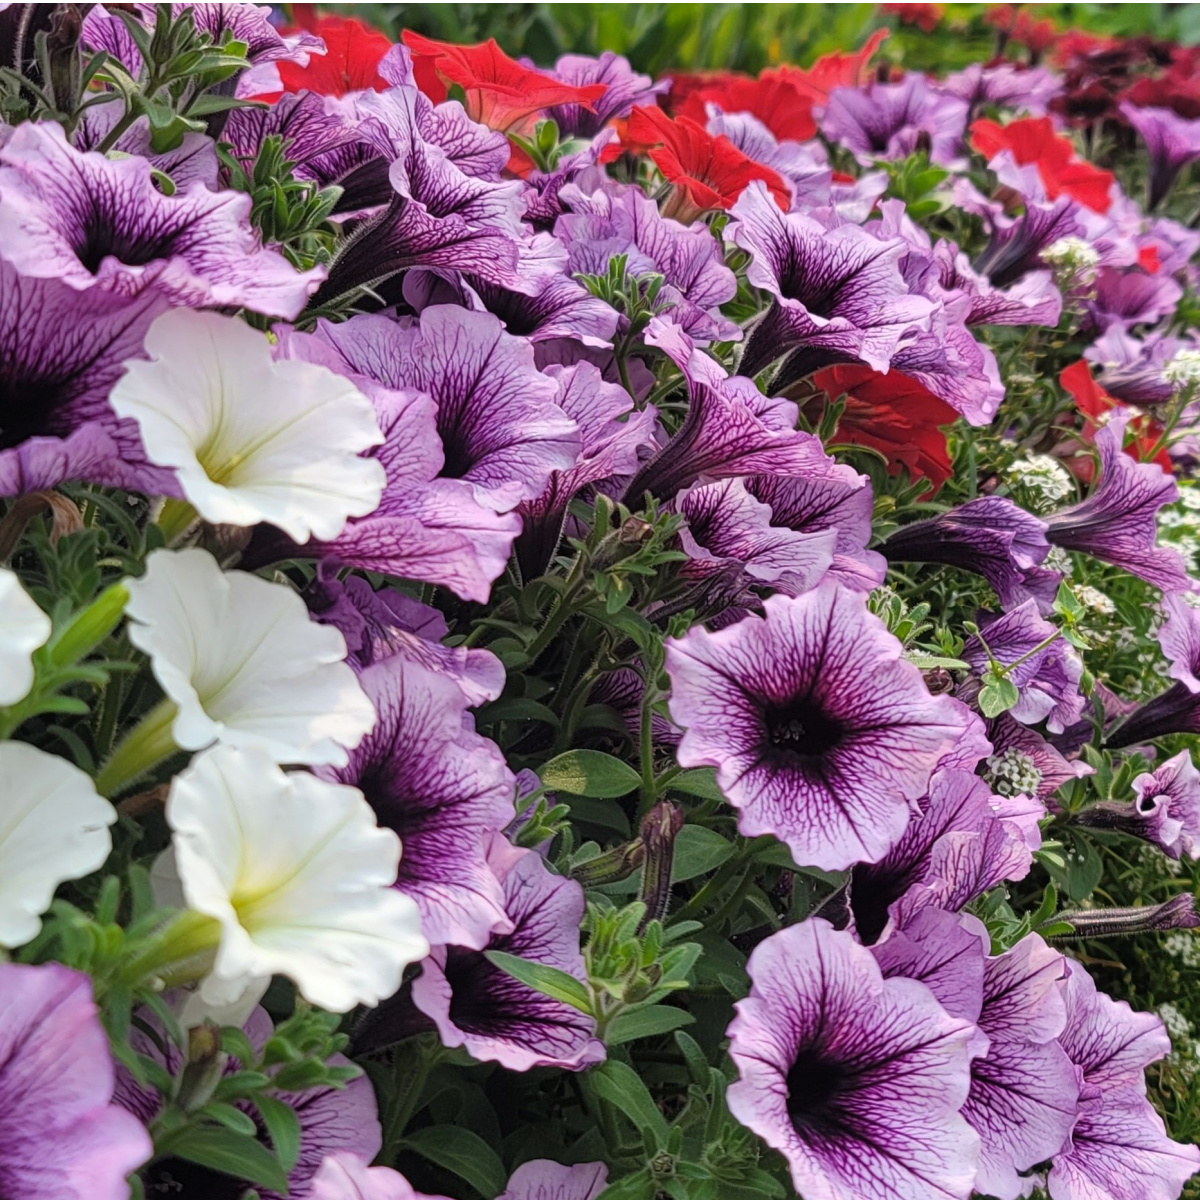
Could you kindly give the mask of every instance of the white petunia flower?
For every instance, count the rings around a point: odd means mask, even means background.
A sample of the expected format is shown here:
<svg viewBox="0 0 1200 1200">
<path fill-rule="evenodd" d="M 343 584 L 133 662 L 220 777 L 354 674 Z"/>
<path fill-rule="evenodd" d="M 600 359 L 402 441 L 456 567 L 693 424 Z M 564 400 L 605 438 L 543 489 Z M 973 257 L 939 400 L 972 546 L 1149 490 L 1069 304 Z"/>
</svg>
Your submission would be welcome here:
<svg viewBox="0 0 1200 1200">
<path fill-rule="evenodd" d="M 159 550 L 148 556 L 145 576 L 127 582 L 130 641 L 149 655 L 153 672 L 176 711 L 170 729 L 176 745 L 193 751 L 218 742 L 261 749 L 276 762 L 345 766 L 348 754 L 374 726 L 376 712 L 345 660 L 346 646 L 339 630 L 311 621 L 305 604 L 291 588 L 239 571 L 223 572 L 212 555 L 199 549 Z"/>
<path fill-rule="evenodd" d="M 214 919 L 221 927 L 212 970 L 199 992 L 209 1002 L 226 1004 L 277 973 L 293 979 L 305 999 L 330 1011 L 344 1012 L 359 1004 L 373 1005 L 397 992 L 405 967 L 428 954 L 415 903 L 394 889 L 401 847 L 394 832 L 377 827 L 372 809 L 358 789 L 321 780 L 306 772 L 285 773 L 259 751 L 218 746 L 198 757 L 172 784 L 165 811 L 173 836 L 174 866 L 189 910 Z"/>
<path fill-rule="evenodd" d="M 0 706 L 12 705 L 23 699 L 32 687 L 34 676 L 31 654 L 47 642 L 52 632 L 51 620 L 25 592 L 16 574 L 6 568 L 0 568 Z"/>
<path fill-rule="evenodd" d="M 88 875 L 103 865 L 111 850 L 109 827 L 118 819 L 114 808 L 98 795 L 90 777 L 68 761 L 18 741 L 0 742 L 0 945 L 11 948 L 25 944 L 38 934 L 41 914 L 49 907 L 59 883 Z"/>
<path fill-rule="evenodd" d="M 275 359 L 268 338 L 240 320 L 210 313 L 176 308 L 155 319 L 144 342 L 150 361 L 130 361 L 110 396 L 116 414 L 137 421 L 150 461 L 175 469 L 185 496 L 204 520 L 238 526 L 270 522 L 299 542 L 337 537 L 349 517 L 365 516 L 377 508 L 386 478 L 381 464 L 359 454 L 383 442 L 372 403 L 348 380 L 315 363 Z"/>
</svg>

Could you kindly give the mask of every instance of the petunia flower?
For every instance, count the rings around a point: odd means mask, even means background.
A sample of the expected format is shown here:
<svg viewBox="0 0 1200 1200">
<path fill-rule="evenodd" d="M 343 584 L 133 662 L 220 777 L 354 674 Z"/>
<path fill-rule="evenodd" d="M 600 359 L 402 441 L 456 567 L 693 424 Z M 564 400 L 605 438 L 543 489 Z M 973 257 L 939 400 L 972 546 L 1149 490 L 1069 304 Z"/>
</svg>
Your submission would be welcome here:
<svg viewBox="0 0 1200 1200">
<path fill-rule="evenodd" d="M 928 156 L 932 162 L 949 164 L 961 158 L 963 136 L 968 115 L 968 105 L 965 100 L 929 84 L 921 74 L 913 72 L 896 83 L 874 83 L 865 88 L 836 88 L 830 93 L 821 123 L 822 134 L 850 150 L 862 165 L 870 165 L 877 160 L 902 158 L 914 152 L 920 143 L 929 143 Z"/>
<path fill-rule="evenodd" d="M 5 780 L 4 817 L 0 830 L 0 946 L 11 948 L 30 942 L 39 932 L 41 914 L 49 907 L 59 883 L 83 877 L 102 867 L 112 849 L 109 828 L 116 821 L 116 810 L 98 795 L 90 777 L 71 763 L 20 741 L 0 741 L 0 779 Z"/>
<path fill-rule="evenodd" d="M 957 567 L 980 575 L 992 586 L 1006 611 L 1034 598 L 1040 613 L 1049 613 L 1060 581 L 1059 573 L 1040 566 L 1049 552 L 1046 523 L 1021 509 L 1006 497 L 979 497 L 937 516 L 901 527 L 878 548 L 889 562 L 931 562 Z"/>
<path fill-rule="evenodd" d="M 501 132 L 522 131 L 539 110 L 564 105 L 577 105 L 591 109 L 605 94 L 609 85 L 599 82 L 576 86 L 541 71 L 521 65 L 507 56 L 493 39 L 477 45 L 467 46 L 438 41 L 405 29 L 402 42 L 412 54 L 415 81 L 423 92 L 436 102 L 446 99 L 449 84 L 463 88 L 467 113 L 473 119 Z"/>
<path fill-rule="evenodd" d="M 928 1200 L 932 1197 L 966 1199 L 972 1190 L 979 1140 L 958 1112 L 968 1094 L 970 1022 L 950 1016 L 923 984 L 902 978 L 885 979 L 871 952 L 817 917 L 773 934 L 754 950 L 747 967 L 751 980 L 750 996 L 736 1003 L 737 1015 L 729 1028 L 730 1053 L 740 1076 L 728 1089 L 729 1111 L 787 1158 L 796 1191 L 815 1200 Z"/>
<path fill-rule="evenodd" d="M 967 295 L 969 302 L 964 320 L 967 325 L 1044 325 L 1052 328 L 1058 325 L 1062 309 L 1062 296 L 1055 284 L 1051 271 L 1032 271 L 1018 279 L 1012 286 L 1003 289 L 994 287 L 988 278 L 978 273 L 952 243 L 939 241 L 933 249 L 933 257 L 939 268 L 938 283 L 943 290 Z"/>
<path fill-rule="evenodd" d="M 1095 440 L 1100 462 L 1100 478 L 1083 501 L 1050 515 L 1046 520 L 1046 538 L 1055 546 L 1089 555 L 1119 567 L 1169 593 L 1193 590 L 1193 585 L 1178 550 L 1156 545 L 1156 514 L 1160 508 L 1178 498 L 1176 481 L 1156 463 L 1138 463 L 1122 452 L 1128 413 L 1116 413 L 1096 433 Z"/>
<path fill-rule="evenodd" d="M 729 72 L 695 76 L 674 76 L 668 104 L 674 115 L 687 117 L 699 125 L 707 122 L 709 105 L 724 113 L 749 114 L 761 122 L 778 139 L 805 143 L 817 134 L 817 124 L 813 114 L 814 97 L 793 78 L 776 69 L 767 68 L 754 78 Z"/>
<path fill-rule="evenodd" d="M 1031 201 L 1026 204 L 1024 213 L 1017 219 L 1003 223 L 996 221 L 988 244 L 973 263 L 973 269 L 988 278 L 993 287 L 1007 288 L 1033 272 L 1043 271 L 1046 267 L 1041 255 L 1056 243 L 1085 232 L 1076 215 L 1078 207 L 1065 197 L 1052 204 Z"/>
<path fill-rule="evenodd" d="M 207 946 L 213 953 L 211 969 L 201 984 L 200 995 L 211 1002 L 233 1001 L 280 973 L 292 979 L 306 1000 L 334 1012 L 345 1012 L 359 1004 L 375 1005 L 399 989 L 404 969 L 429 951 L 413 901 L 393 888 L 400 854 L 399 838 L 389 830 L 377 828 L 371 808 L 357 789 L 326 782 L 305 772 L 283 773 L 261 750 L 219 746 L 201 755 L 173 781 L 166 805 L 166 820 L 172 831 L 172 847 L 155 871 L 165 881 L 175 875 L 190 913 L 212 919 Z"/>
<path fill-rule="evenodd" d="M 362 1157 L 344 1152 L 337 1152 L 327 1156 L 312 1179 L 309 1200 L 449 1200 L 445 1197 L 437 1197 L 415 1192 L 402 1175 L 388 1167 L 370 1167 Z"/>
<path fill-rule="evenodd" d="M 968 101 L 972 114 L 980 107 L 987 105 L 1025 112 L 1032 116 L 1046 116 L 1050 101 L 1063 90 L 1061 78 L 1046 68 L 1001 60 L 986 64 L 971 63 L 961 70 L 945 76 L 940 82 L 941 89 Z"/>
<path fill-rule="evenodd" d="M 765 618 L 751 616 L 715 634 L 699 627 L 667 643 L 667 671 L 672 681 L 671 717 L 686 730 L 676 756 L 683 767 L 716 766 L 718 786 L 738 812 L 740 832 L 749 837 L 769 833 L 785 841 L 798 863 L 834 870 L 881 858 L 901 837 L 940 759 L 965 732 L 967 711 L 947 696 L 930 696 L 918 670 L 901 658 L 901 646 L 867 610 L 864 596 L 828 583 L 797 598 L 774 596 L 764 601 Z"/>
<path fill-rule="evenodd" d="M 1084 358 L 1099 370 L 1094 380 L 1082 378 L 1083 372 L 1076 363 L 1065 369 L 1058 377 L 1082 410 L 1096 416 L 1119 402 L 1139 407 L 1166 403 L 1174 394 L 1177 386 L 1166 376 L 1166 368 L 1177 352 L 1185 347 L 1179 339 L 1155 333 L 1143 339 L 1137 339 L 1115 325 L 1084 351 Z M 1080 393 L 1085 387 L 1100 396 L 1086 407 Z M 1068 380 L 1068 372 L 1072 372 L 1080 382 L 1075 387 Z"/>
<path fill-rule="evenodd" d="M 159 466 L 174 468 L 184 495 L 206 521 L 245 527 L 268 521 L 298 542 L 335 539 L 349 517 L 363 517 L 377 508 L 386 477 L 378 461 L 360 455 L 383 440 L 371 401 L 347 380 L 318 365 L 274 358 L 269 340 L 242 321 L 210 313 L 175 310 L 158 317 L 146 335 L 145 348 L 151 359 L 131 362 L 110 396 L 117 415 L 137 421 L 148 456 Z"/>
<path fill-rule="evenodd" d="M 28 694 L 34 681 L 33 653 L 49 640 L 52 630 L 51 620 L 26 592 L 16 574 L 0 566 L 0 707 L 15 704 Z"/>
<path fill-rule="evenodd" d="M 0 1178 L 7 1194 L 50 1200 L 128 1200 L 129 1185 L 125 1177 L 152 1156 L 151 1138 L 140 1121 L 112 1103 L 114 1072 L 108 1039 L 91 995 L 91 982 L 87 976 L 53 962 L 35 966 L 0 962 L 0 1127 L 5 1132 L 0 1147 Z"/>
<path fill-rule="evenodd" d="M 213 192 L 199 183 L 169 198 L 155 187 L 148 162 L 131 156 L 114 161 L 101 154 L 74 150 L 57 124 L 28 122 L 17 128 L 0 151 L 0 254 L 27 277 L 59 280 L 80 292 L 99 287 L 113 300 L 154 288 L 176 305 L 245 307 L 274 317 L 295 318 L 325 273 L 323 267 L 300 273 L 277 251 L 262 248 L 249 222 L 251 197 L 235 191 Z"/>
<path fill-rule="evenodd" d="M 1099 993 L 1082 965 L 1068 961 L 1065 989 L 1066 1021 L 1058 1041 L 1080 1075 L 1080 1109 L 1067 1147 L 1054 1157 L 1047 1181 L 1050 1200 L 1135 1200 L 1176 1200 L 1185 1182 L 1200 1168 L 1200 1147 L 1176 1143 L 1168 1138 L 1162 1119 L 1146 1098 L 1144 1068 L 1170 1052 L 1170 1041 L 1157 1015 L 1133 1012 L 1126 1003 Z"/>
<path fill-rule="evenodd" d="M 295 93 L 305 91 L 327 96 L 342 97 L 348 93 L 367 89 L 383 91 L 390 83 L 379 74 L 379 63 L 392 47 L 392 42 L 387 36 L 359 20 L 330 13 L 305 23 L 306 32 L 324 42 L 325 54 L 309 53 L 306 65 L 292 60 L 279 62 L 278 71 L 283 93 Z"/>
<path fill-rule="evenodd" d="M 345 642 L 339 632 L 311 621 L 301 598 L 289 588 L 240 571 L 222 572 L 215 559 L 204 550 L 151 552 L 143 578 L 127 580 L 130 641 L 150 657 L 151 669 L 167 697 L 128 736 L 128 748 L 148 736 L 164 756 L 176 746 L 195 751 L 218 741 L 263 752 L 277 762 L 345 765 L 348 753 L 374 725 L 376 714 L 345 660 Z M 129 752 L 119 747 L 102 776 Z"/>
<path fill-rule="evenodd" d="M 555 121 L 561 137 L 592 138 L 612 120 L 628 116 L 634 106 L 654 106 L 657 97 L 670 89 L 670 79 L 653 80 L 650 76 L 634 72 L 626 58 L 611 51 L 605 51 L 596 57 L 570 54 L 557 58 L 552 75 L 563 83 L 579 88 L 603 85 L 607 89 L 587 105 L 578 102 L 557 104 L 545 108 L 545 118 Z"/>
<path fill-rule="evenodd" d="M 983 1006 L 976 1022 L 988 1041 L 987 1051 L 971 1063 L 971 1092 L 961 1113 L 981 1137 L 981 1151 L 975 1191 L 1002 1200 L 1016 1200 L 1026 1194 L 1024 1174 L 1066 1147 L 1077 1115 L 1078 1087 L 1074 1066 L 1056 1040 L 1066 1025 L 1066 1006 L 1063 992 L 1067 961 L 1035 934 L 1029 934 L 1004 953 L 984 959 Z"/>
<path fill-rule="evenodd" d="M 419 1011 L 434 1021 L 443 1045 L 463 1048 L 474 1058 L 520 1072 L 547 1065 L 577 1071 L 604 1060 L 604 1047 L 595 1037 L 595 1021 L 565 1003 L 540 994 L 493 965 L 481 951 L 451 946 L 434 948 L 412 986 L 412 999 Z M 492 933 L 486 948 L 552 966 L 583 981 L 586 977 L 578 940 L 584 902 L 582 889 L 576 882 L 553 874 L 535 851 L 515 849 L 501 835 L 494 835 L 487 856 L 487 865 L 501 881 L 510 930 Z"/>
<path fill-rule="evenodd" d="M 1125 101 L 1119 107 L 1119 112 L 1138 133 L 1146 147 L 1150 162 L 1150 172 L 1148 184 L 1147 208 L 1152 211 L 1165 198 L 1182 168 L 1200 158 L 1200 120 L 1185 120 L 1168 108 L 1152 107 L 1140 107 Z"/>
<path fill-rule="evenodd" d="M 674 185 L 674 193 L 664 210 L 665 214 L 687 224 L 707 211 L 729 209 L 753 181 L 758 181 L 777 207 L 786 211 L 790 205 L 790 195 L 787 185 L 777 172 L 747 157 L 722 135 L 714 137 L 702 126 L 683 116 L 672 120 L 658 107 L 638 107 L 633 109 L 628 126 L 629 138 L 651 148 L 648 155 L 668 181 Z"/>
<path fill-rule="evenodd" d="M 608 1181 L 607 1167 L 601 1162 L 585 1163 L 568 1166 L 550 1160 L 540 1159 L 525 1162 L 511 1175 L 505 1189 L 496 1200 L 597 1200 L 605 1189 Z"/>
<path fill-rule="evenodd" d="M 1058 789 L 1071 780 L 1093 774 L 1095 770 L 1082 760 L 1069 760 L 1038 732 L 1017 722 L 1008 712 L 986 722 L 987 734 L 993 748 L 987 764 L 987 775 L 995 791 L 1010 795 L 1025 793 L 1047 801 Z"/>
<path fill-rule="evenodd" d="M 493 930 L 510 928 L 501 882 L 485 861 L 490 837 L 514 819 L 515 782 L 497 745 L 476 733 L 465 696 L 454 680 L 436 675 L 417 662 L 394 656 L 367 667 L 360 676 L 361 685 L 378 712 L 376 727 L 352 754 L 346 767 L 319 769 L 322 778 L 360 788 L 381 826 L 396 832 L 404 849 L 394 886 L 417 904 L 425 937 L 434 945 L 450 944 L 482 949 Z"/>
<path fill-rule="evenodd" d="M 911 295 L 897 265 L 909 246 L 900 238 L 878 238 L 856 225 L 845 224 L 829 229 L 814 217 L 798 213 L 783 213 L 768 197 L 764 186 L 758 182 L 750 184 L 733 208 L 728 237 L 753 257 L 746 274 L 749 282 L 773 296 L 771 307 L 751 329 L 738 370 L 751 377 L 776 360 L 801 346 L 836 352 L 844 360 L 864 362 L 875 370 L 886 371 L 896 350 L 928 326 L 936 305 L 923 296 Z"/>
</svg>

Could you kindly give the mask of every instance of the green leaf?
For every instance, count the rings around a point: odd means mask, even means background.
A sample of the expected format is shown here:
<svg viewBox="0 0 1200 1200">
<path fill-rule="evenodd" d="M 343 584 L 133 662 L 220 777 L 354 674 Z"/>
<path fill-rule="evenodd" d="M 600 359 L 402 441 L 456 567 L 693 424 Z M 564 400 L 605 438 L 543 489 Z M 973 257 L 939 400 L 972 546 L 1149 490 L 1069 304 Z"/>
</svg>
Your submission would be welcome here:
<svg viewBox="0 0 1200 1200">
<path fill-rule="evenodd" d="M 301 1141 L 301 1126 L 295 1111 L 286 1103 L 272 1096 L 258 1095 L 254 1101 L 274 1148 L 286 1170 L 290 1171 L 298 1160 Z"/>
<path fill-rule="evenodd" d="M 640 775 L 629 764 L 614 756 L 593 750 L 580 749 L 567 752 L 545 763 L 539 776 L 547 789 L 582 796 L 608 798 L 624 796 L 640 785 Z"/>
<path fill-rule="evenodd" d="M 654 1102 L 644 1082 L 630 1066 L 614 1059 L 610 1059 L 586 1074 L 587 1081 L 598 1094 L 631 1120 L 640 1131 L 650 1134 L 660 1147 L 668 1140 L 668 1126 L 665 1118 Z"/>
<path fill-rule="evenodd" d="M 468 1129 L 453 1125 L 440 1125 L 418 1130 L 406 1136 L 403 1144 L 431 1162 L 453 1173 L 490 1200 L 498 1195 L 504 1187 L 507 1173 L 499 1157 L 483 1139 Z"/>
<path fill-rule="evenodd" d="M 610 1046 L 620 1045 L 628 1042 L 669 1033 L 694 1023 L 695 1018 L 683 1009 L 662 1005 L 654 1006 L 620 1013 L 612 1021 L 607 1030 L 605 1041 Z"/>
<path fill-rule="evenodd" d="M 239 1109 L 230 1104 L 219 1101 L 213 1101 L 203 1107 L 202 1114 L 216 1121 L 226 1128 L 238 1133 L 253 1137 L 257 1137 L 257 1127 L 251 1117 Z"/>
<path fill-rule="evenodd" d="M 658 1190 L 657 1185 L 648 1168 L 644 1168 L 640 1171 L 611 1184 L 599 1195 L 598 1200 L 653 1200 Z"/>
<path fill-rule="evenodd" d="M 940 668 L 947 670 L 962 670 L 969 669 L 970 664 L 959 659 L 913 652 L 905 654 L 905 658 L 922 670 L 928 670 Z"/>
<path fill-rule="evenodd" d="M 492 950 L 484 952 L 489 961 L 500 970 L 539 993 L 567 1004 L 585 1014 L 592 1014 L 591 999 L 585 986 L 573 976 L 555 967 L 530 961 L 505 952 Z"/>
<path fill-rule="evenodd" d="M 993 718 L 1010 709 L 1018 702 L 1019 694 L 1017 688 L 1009 678 L 998 676 L 989 676 L 986 680 L 978 696 L 979 709 L 986 718 Z"/>
<path fill-rule="evenodd" d="M 171 1155 L 286 1195 L 288 1191 L 287 1175 L 278 1158 L 254 1137 L 235 1133 L 227 1129 L 213 1126 L 194 1126 L 171 1136 L 167 1143 L 167 1150 Z"/>
<path fill-rule="evenodd" d="M 677 883 L 689 880 L 714 870 L 729 858 L 734 852 L 734 846 L 718 833 L 703 826 L 686 823 L 680 830 L 675 840 L 672 881 Z"/>
<path fill-rule="evenodd" d="M 682 771 L 665 785 L 665 790 L 678 792 L 705 800 L 722 801 L 724 797 L 716 782 L 714 768 L 696 768 Z"/>
</svg>

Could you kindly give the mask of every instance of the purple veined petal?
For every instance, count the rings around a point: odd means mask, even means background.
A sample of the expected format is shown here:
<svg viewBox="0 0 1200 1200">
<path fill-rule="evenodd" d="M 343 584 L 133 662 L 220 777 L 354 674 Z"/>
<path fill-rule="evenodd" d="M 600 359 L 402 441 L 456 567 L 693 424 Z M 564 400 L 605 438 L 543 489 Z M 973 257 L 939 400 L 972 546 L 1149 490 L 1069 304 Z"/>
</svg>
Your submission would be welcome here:
<svg viewBox="0 0 1200 1200">
<path fill-rule="evenodd" d="M 1117 413 L 1095 433 L 1100 460 L 1100 477 L 1084 501 L 1048 516 L 1046 538 L 1056 546 L 1085 553 L 1130 572 L 1168 593 L 1192 591 L 1195 586 L 1178 551 L 1157 544 L 1156 513 L 1179 496 L 1175 480 L 1155 462 L 1139 463 L 1122 451 L 1128 415 Z"/>
<path fill-rule="evenodd" d="M 479 1061 L 493 1061 L 510 1070 L 522 1071 L 545 1065 L 578 1071 L 604 1059 L 604 1047 L 595 1037 L 594 1021 L 569 1005 L 539 994 L 492 965 L 482 952 L 456 947 L 435 947 L 411 989 L 416 1007 L 435 1022 L 443 1045 L 462 1046 Z M 511 932 L 492 934 L 486 947 L 558 968 L 582 980 L 585 976 L 579 945 L 579 928 L 584 903 L 582 890 L 576 882 L 552 874 L 535 851 L 517 850 L 498 835 L 493 838 L 486 862 L 501 880 Z"/>
<path fill-rule="evenodd" d="M 1128 330 L 1137 325 L 1153 325 L 1174 312 L 1184 293 L 1181 285 L 1162 270 L 1152 275 L 1139 268 L 1125 270 L 1102 266 L 1096 273 L 1092 296 L 1083 304 L 1092 324 L 1102 332 L 1115 327 Z"/>
<path fill-rule="evenodd" d="M 725 113 L 715 104 L 709 103 L 705 105 L 708 118 L 705 128 L 713 135 L 726 137 L 748 157 L 773 169 L 792 185 L 793 194 L 792 207 L 793 211 L 831 204 L 833 173 L 823 147 L 817 142 L 803 143 L 787 140 L 779 142 L 764 123 L 748 112 Z"/>
<path fill-rule="evenodd" d="M 681 766 L 716 766 L 718 785 L 739 813 L 739 829 L 747 836 L 771 833 L 786 842 L 798 862 L 834 870 L 881 859 L 903 834 L 916 801 L 924 795 L 937 762 L 966 730 L 968 713 L 948 697 L 931 697 L 917 669 L 901 659 L 899 644 L 866 609 L 865 598 L 831 583 L 797 598 L 774 596 L 764 601 L 765 618 L 751 616 L 715 634 L 698 627 L 667 643 L 667 669 L 672 681 L 671 715 L 686 731 L 677 753 Z"/>
<path fill-rule="evenodd" d="M 1145 145 L 1150 159 L 1150 183 L 1147 208 L 1154 209 L 1170 190 L 1182 168 L 1200 157 L 1200 121 L 1182 118 L 1169 108 L 1139 107 L 1125 101 L 1119 107 L 1119 112 L 1137 132 Z"/>
<path fill-rule="evenodd" d="M 1185 345 L 1179 339 L 1157 334 L 1138 341 L 1118 326 L 1113 326 L 1084 351 L 1084 357 L 1097 367 L 1096 382 L 1109 396 L 1134 407 L 1165 403 L 1175 394 L 1175 385 L 1165 377 L 1167 362 Z"/>
<path fill-rule="evenodd" d="M 1031 201 L 1026 205 L 1024 214 L 1008 225 L 997 225 L 987 246 L 974 262 L 973 269 L 989 279 L 993 287 L 1006 288 L 1032 271 L 1044 269 L 1040 254 L 1054 243 L 1065 237 L 1082 235 L 1084 231 L 1078 220 L 1079 206 L 1065 196 L 1052 205 Z"/>
<path fill-rule="evenodd" d="M 112 160 L 93 152 L 81 153 L 70 146 L 58 125 L 28 123 L 18 128 L 0 152 L 0 245 L 4 257 L 25 276 L 59 280 L 78 291 L 100 288 L 111 297 L 134 297 L 151 286 L 177 305 L 246 307 L 268 315 L 292 318 L 300 312 L 323 276 L 323 268 L 298 273 L 281 254 L 262 248 L 249 223 L 250 197 L 234 192 L 213 193 L 200 182 L 169 198 L 154 187 L 148 162 L 139 158 Z"/>
<path fill-rule="evenodd" d="M 216 142 L 204 134 L 192 131 L 185 133 L 179 148 L 159 154 L 153 152 L 148 118 L 140 118 L 116 140 L 112 150 L 147 159 L 155 169 L 169 176 L 177 188 L 186 190 L 191 184 L 198 182 L 213 191 L 218 190 L 219 162 L 216 153 Z M 106 103 L 84 110 L 75 130 L 72 142 L 78 150 L 94 150 L 123 115 L 123 106 L 118 103 Z"/>
<path fill-rule="evenodd" d="M 564 55 L 558 59 L 551 74 L 560 81 L 575 86 L 603 84 L 608 88 L 590 110 L 578 105 L 563 105 L 546 109 L 547 118 L 555 121 L 562 137 L 589 138 L 598 133 L 614 118 L 627 116 L 634 106 L 656 104 L 658 96 L 670 89 L 670 79 L 654 81 L 648 76 L 634 72 L 627 59 L 609 50 L 596 57 L 577 55 Z"/>
<path fill-rule="evenodd" d="M 504 1191 L 496 1200 L 596 1200 L 607 1187 L 608 1171 L 603 1163 L 587 1163 L 567 1166 L 548 1160 L 534 1160 L 525 1163 L 512 1174 Z"/>
<path fill-rule="evenodd" d="M 730 1053 L 740 1075 L 727 1092 L 732 1114 L 787 1158 L 797 1192 L 814 1200 L 964 1200 L 971 1192 L 978 1149 L 977 1138 L 958 1114 L 969 1087 L 969 1047 L 974 1025 L 948 1015 L 925 985 L 904 978 L 884 978 L 870 951 L 816 917 L 772 935 L 753 952 L 748 967 L 752 982 L 750 996 L 736 1004 L 737 1016 L 729 1028 Z"/>
<path fill-rule="evenodd" d="M 401 839 L 401 864 L 395 887 L 415 901 L 421 913 L 422 931 L 432 944 L 484 948 L 493 930 L 511 930 L 500 879 L 487 863 L 486 850 L 492 836 L 514 818 L 515 781 L 495 744 L 477 734 L 467 713 L 468 699 L 454 680 L 432 672 L 412 659 L 393 655 L 364 669 L 358 679 L 379 714 L 374 730 L 352 753 L 347 767 L 319 772 L 324 778 L 358 787 L 371 805 L 381 826 L 392 829 Z"/>
<path fill-rule="evenodd" d="M 1007 755 L 1014 757 L 1021 770 L 1028 771 L 1031 767 L 1036 776 L 1034 789 L 1038 798 L 1046 799 L 1068 782 L 1094 773 L 1094 769 L 1081 760 L 1070 761 L 1061 754 L 1058 749 L 1036 731 L 1018 723 L 1009 713 L 1005 713 L 987 722 L 987 733 L 994 747 L 993 762 Z"/>
</svg>

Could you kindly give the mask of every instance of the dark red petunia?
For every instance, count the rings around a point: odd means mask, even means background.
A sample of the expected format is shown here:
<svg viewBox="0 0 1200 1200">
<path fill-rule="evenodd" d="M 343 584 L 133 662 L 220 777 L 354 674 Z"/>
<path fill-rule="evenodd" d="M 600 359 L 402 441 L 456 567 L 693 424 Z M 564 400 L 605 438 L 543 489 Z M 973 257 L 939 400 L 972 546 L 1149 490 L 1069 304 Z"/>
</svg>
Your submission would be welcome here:
<svg viewBox="0 0 1200 1200">
<path fill-rule="evenodd" d="M 703 126 L 685 117 L 673 119 L 658 108 L 634 107 L 628 121 L 628 136 L 633 143 L 651 147 L 648 155 L 676 190 L 664 212 L 686 223 L 706 211 L 730 208 L 748 185 L 755 180 L 763 181 L 782 210 L 787 211 L 791 201 L 788 188 L 778 173 L 748 157 L 725 136 L 709 134 Z"/>
<path fill-rule="evenodd" d="M 314 17 L 311 6 L 295 5 L 292 12 L 298 25 L 324 40 L 327 50 L 325 55 L 311 55 L 305 67 L 291 61 L 280 61 L 278 68 L 284 92 L 292 93 L 307 90 L 319 94 L 340 97 L 352 91 L 371 90 L 382 91 L 392 86 L 378 74 L 379 63 L 394 44 L 387 36 L 355 19 L 336 16 Z"/>
<path fill-rule="evenodd" d="M 1018 166 L 1034 165 L 1051 201 L 1065 194 L 1086 207 L 1100 213 L 1106 213 L 1111 203 L 1109 192 L 1114 176 L 1075 156 L 1074 146 L 1068 138 L 1055 132 L 1051 119 L 1047 117 L 1016 119 L 1002 126 L 992 120 L 978 119 L 970 127 L 972 146 L 989 160 L 1004 150 L 1009 150 Z"/>
<path fill-rule="evenodd" d="M 914 26 L 926 33 L 932 33 L 937 27 L 945 13 L 944 5 L 928 3 L 885 3 L 880 6 L 883 12 L 896 15 L 901 23 Z"/>
<path fill-rule="evenodd" d="M 891 475 L 906 467 L 911 480 L 926 479 L 930 485 L 929 493 L 935 492 L 954 472 L 942 427 L 954 425 L 959 413 L 914 380 L 894 370 L 882 375 L 861 364 L 824 368 L 813 375 L 813 383 L 833 401 L 845 393 L 847 402 L 835 434 L 835 441 L 876 449 L 885 457 Z"/>
<path fill-rule="evenodd" d="M 465 94 L 464 106 L 471 118 L 499 132 L 521 132 L 541 109 L 558 105 L 580 105 L 591 110 L 594 104 L 607 90 L 607 84 L 576 86 L 563 83 L 544 73 L 521 65 L 506 55 L 493 38 L 481 44 L 467 46 L 437 41 L 407 30 L 402 33 L 402 40 L 412 54 L 414 75 L 418 87 L 435 102 L 446 100 L 450 85 L 458 85 Z"/>
<path fill-rule="evenodd" d="M 1183 118 L 1189 120 L 1200 118 L 1200 65 L 1192 57 L 1181 55 L 1178 61 L 1172 64 L 1164 74 L 1157 78 L 1141 77 L 1122 92 L 1121 97 L 1139 107 L 1157 107 L 1170 109 Z"/>
<path fill-rule="evenodd" d="M 1035 56 L 1039 56 L 1054 43 L 1059 35 L 1053 22 L 1048 19 L 1038 19 L 1026 9 L 1009 4 L 990 7 L 984 15 L 985 22 L 1008 36 L 1011 41 L 1026 46 Z"/>
</svg>

